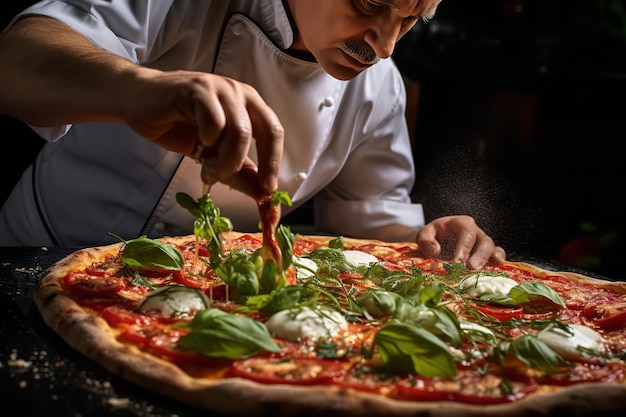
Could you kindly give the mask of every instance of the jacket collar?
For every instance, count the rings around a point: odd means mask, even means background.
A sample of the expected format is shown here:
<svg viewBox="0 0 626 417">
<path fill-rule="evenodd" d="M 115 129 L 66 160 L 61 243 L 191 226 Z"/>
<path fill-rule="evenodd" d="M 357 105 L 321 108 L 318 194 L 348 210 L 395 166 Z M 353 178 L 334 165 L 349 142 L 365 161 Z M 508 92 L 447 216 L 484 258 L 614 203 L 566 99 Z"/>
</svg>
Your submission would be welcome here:
<svg viewBox="0 0 626 417">
<path fill-rule="evenodd" d="M 283 49 L 288 49 L 294 43 L 294 29 L 288 13 L 283 3 L 283 0 L 261 0 L 260 8 L 261 12 L 262 20 L 261 24 L 264 29 L 272 40 Z"/>
</svg>

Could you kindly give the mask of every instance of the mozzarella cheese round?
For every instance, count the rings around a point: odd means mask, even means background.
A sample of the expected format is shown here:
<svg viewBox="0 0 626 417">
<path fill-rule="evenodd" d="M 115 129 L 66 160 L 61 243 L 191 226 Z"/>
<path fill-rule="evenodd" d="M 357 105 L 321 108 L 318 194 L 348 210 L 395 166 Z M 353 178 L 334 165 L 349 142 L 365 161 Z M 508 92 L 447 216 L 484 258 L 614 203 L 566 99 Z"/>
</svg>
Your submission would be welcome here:
<svg viewBox="0 0 626 417">
<path fill-rule="evenodd" d="M 301 307 L 287 310 L 283 310 L 275 314 L 265 323 L 270 332 L 276 336 L 287 340 L 296 341 L 310 338 L 314 339 L 332 337 L 336 335 L 342 330 L 346 329 L 348 324 L 343 315 L 337 311 L 321 308 Z"/>
<path fill-rule="evenodd" d="M 356 250 L 344 250 L 343 253 L 347 261 L 356 266 L 368 266 L 372 263 L 379 262 L 379 259 L 375 256 L 368 253 Z"/>
<path fill-rule="evenodd" d="M 502 276 L 483 275 L 478 273 L 469 276 L 462 281 L 459 286 L 465 293 L 471 296 L 476 297 L 486 293 L 492 293 L 502 295 L 507 295 L 511 289 L 519 284 L 515 280 Z"/>
<path fill-rule="evenodd" d="M 296 271 L 296 277 L 300 279 L 308 278 L 314 276 L 316 271 L 318 270 L 318 266 L 314 261 L 309 258 L 302 257 L 298 257 L 294 256 L 293 260 L 293 264 Z"/>
<path fill-rule="evenodd" d="M 598 332 L 586 326 L 577 324 L 567 324 L 572 332 L 571 334 L 558 327 L 553 326 L 549 326 L 543 329 L 537 334 L 537 338 L 542 341 L 554 351 L 565 359 L 577 359 L 582 357 L 582 353 L 577 347 L 597 351 L 601 351 L 603 338 Z"/>
<path fill-rule="evenodd" d="M 209 302 L 205 295 L 196 289 L 184 286 L 180 286 L 176 285 L 162 288 L 151 293 L 143 299 L 138 308 L 141 312 L 150 312 L 158 314 L 165 317 L 174 317 L 187 316 L 209 307 Z"/>
</svg>

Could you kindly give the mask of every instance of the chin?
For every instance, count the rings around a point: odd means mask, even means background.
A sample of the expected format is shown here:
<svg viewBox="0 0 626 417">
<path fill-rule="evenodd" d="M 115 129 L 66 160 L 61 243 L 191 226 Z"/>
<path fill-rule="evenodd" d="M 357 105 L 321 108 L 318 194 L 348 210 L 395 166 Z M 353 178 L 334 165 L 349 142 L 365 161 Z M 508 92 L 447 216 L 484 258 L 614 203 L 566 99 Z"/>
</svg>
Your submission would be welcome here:
<svg viewBox="0 0 626 417">
<path fill-rule="evenodd" d="M 339 80 L 344 81 L 348 81 L 354 78 L 362 72 L 362 69 L 359 70 L 354 68 L 351 68 L 336 64 L 322 64 L 323 69 L 331 76 Z"/>
</svg>

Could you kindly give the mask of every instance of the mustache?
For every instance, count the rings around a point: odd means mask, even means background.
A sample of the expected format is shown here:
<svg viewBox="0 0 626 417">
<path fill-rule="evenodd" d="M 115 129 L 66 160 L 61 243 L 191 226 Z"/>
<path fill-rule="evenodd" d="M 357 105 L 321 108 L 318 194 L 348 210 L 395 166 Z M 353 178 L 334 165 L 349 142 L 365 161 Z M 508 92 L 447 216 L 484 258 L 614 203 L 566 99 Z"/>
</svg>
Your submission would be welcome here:
<svg viewBox="0 0 626 417">
<path fill-rule="evenodd" d="M 366 64 L 372 65 L 378 62 L 380 59 L 369 45 L 365 44 L 356 45 L 351 43 L 345 42 L 343 48 L 344 52 L 356 59 Z"/>
</svg>

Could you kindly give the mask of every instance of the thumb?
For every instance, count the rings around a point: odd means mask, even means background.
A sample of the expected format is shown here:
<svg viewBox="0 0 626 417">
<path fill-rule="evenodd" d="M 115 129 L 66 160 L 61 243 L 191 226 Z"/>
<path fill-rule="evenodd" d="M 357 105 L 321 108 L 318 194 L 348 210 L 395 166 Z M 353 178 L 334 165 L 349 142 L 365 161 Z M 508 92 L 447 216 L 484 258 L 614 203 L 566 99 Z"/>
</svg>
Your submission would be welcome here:
<svg viewBox="0 0 626 417">
<path fill-rule="evenodd" d="M 202 159 L 202 164 L 201 177 L 203 182 L 210 186 L 218 181 L 257 200 L 268 193 L 262 190 L 258 180 L 258 174 L 256 165 L 247 159 L 241 169 L 230 176 L 219 180 L 216 175 L 217 167 L 217 155 L 211 155 Z"/>
<path fill-rule="evenodd" d="M 427 225 L 420 229 L 416 238 L 416 242 L 418 245 L 418 254 L 425 258 L 438 258 L 441 254 L 441 246 L 436 237 L 436 228 Z"/>
</svg>

